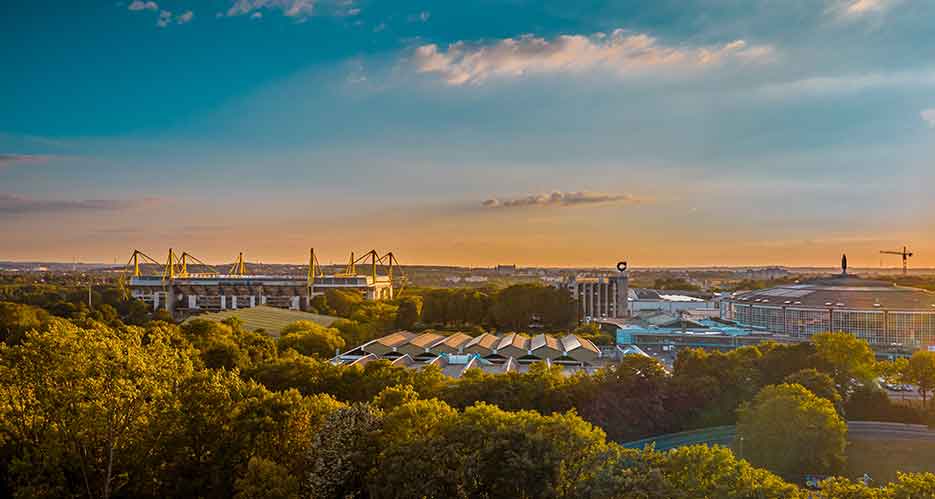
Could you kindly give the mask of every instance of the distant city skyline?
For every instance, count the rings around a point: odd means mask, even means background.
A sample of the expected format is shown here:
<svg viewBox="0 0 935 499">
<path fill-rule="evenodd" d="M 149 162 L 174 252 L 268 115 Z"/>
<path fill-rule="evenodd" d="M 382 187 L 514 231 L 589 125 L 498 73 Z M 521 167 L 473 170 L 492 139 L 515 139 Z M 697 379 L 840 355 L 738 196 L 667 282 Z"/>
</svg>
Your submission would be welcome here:
<svg viewBox="0 0 935 499">
<path fill-rule="evenodd" d="M 160 257 L 171 245 L 211 262 L 231 261 L 242 250 L 251 261 L 301 264 L 314 246 L 323 262 L 342 261 L 349 251 L 393 250 L 404 264 L 603 266 L 625 258 L 638 267 L 753 266 L 773 265 L 835 267 L 845 252 L 851 268 L 899 267 L 899 258 L 878 253 L 907 246 L 916 253 L 910 267 L 935 267 L 935 167 L 935 31 L 935 3 L 922 0 L 685 1 L 620 2 L 363 0 L 51 1 L 5 3 L 0 21 L 0 54 L 8 69 L 0 88 L 0 261 L 125 261 L 134 247 Z"/>
</svg>

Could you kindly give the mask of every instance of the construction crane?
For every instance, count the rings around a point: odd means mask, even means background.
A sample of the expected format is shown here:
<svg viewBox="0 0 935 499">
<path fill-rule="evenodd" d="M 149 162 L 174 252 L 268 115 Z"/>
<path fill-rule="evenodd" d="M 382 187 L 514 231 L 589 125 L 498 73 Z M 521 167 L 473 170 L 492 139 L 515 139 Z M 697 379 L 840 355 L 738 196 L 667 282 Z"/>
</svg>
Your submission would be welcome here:
<svg viewBox="0 0 935 499">
<path fill-rule="evenodd" d="M 882 254 L 902 256 L 902 271 L 904 276 L 908 274 L 908 261 L 913 255 L 913 253 L 908 251 L 908 248 L 904 246 L 903 251 L 889 251 L 881 250 L 880 253 Z"/>
</svg>

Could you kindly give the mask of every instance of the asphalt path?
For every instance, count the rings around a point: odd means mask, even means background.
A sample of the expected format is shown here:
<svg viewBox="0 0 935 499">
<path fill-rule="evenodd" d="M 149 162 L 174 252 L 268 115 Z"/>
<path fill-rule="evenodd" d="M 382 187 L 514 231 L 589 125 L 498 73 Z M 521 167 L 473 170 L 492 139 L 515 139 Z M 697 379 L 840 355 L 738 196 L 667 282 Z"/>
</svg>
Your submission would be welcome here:
<svg viewBox="0 0 935 499">
<path fill-rule="evenodd" d="M 736 428 L 732 426 L 723 426 L 659 436 L 622 444 L 624 447 L 640 449 L 653 444 L 656 450 L 663 451 L 685 446 L 702 444 L 730 446 L 736 438 Z M 923 425 L 881 422 L 849 421 L 848 426 L 848 438 L 860 440 L 907 440 L 935 442 L 935 431 Z"/>
</svg>

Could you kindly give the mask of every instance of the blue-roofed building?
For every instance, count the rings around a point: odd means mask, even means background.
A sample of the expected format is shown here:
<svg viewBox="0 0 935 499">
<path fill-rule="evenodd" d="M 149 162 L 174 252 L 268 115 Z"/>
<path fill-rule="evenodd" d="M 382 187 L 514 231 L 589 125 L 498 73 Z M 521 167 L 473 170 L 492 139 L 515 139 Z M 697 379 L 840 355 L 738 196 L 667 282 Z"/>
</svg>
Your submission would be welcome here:
<svg viewBox="0 0 935 499">
<path fill-rule="evenodd" d="M 686 319 L 676 315 L 658 314 L 653 316 L 624 321 L 599 321 L 604 331 L 613 330 L 617 346 L 633 346 L 666 350 L 692 347 L 709 349 L 728 350 L 745 346 L 757 345 L 767 341 L 782 343 L 795 343 L 801 340 L 784 335 L 775 334 L 762 330 L 718 319 Z"/>
</svg>

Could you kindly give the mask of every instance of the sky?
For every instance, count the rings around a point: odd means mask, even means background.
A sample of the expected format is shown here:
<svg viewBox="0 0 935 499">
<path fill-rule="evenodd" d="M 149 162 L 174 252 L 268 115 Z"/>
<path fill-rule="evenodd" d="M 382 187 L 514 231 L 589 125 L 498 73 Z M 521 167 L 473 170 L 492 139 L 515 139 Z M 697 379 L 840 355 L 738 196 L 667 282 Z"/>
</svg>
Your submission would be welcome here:
<svg viewBox="0 0 935 499">
<path fill-rule="evenodd" d="M 935 3 L 928 0 L 464 0 L 175 0 L 91 1 L 9 0 L 0 9 L 0 260 L 124 262 L 135 248 L 160 257 L 170 246 L 215 263 L 232 261 L 241 250 L 249 261 L 302 263 L 311 246 L 324 262 L 343 261 L 349 251 L 392 250 L 403 264 L 606 266 L 624 258 L 634 266 L 764 265 L 835 266 L 845 252 L 852 266 L 897 266 L 900 260 L 878 253 L 907 246 L 916 252 L 913 266 L 935 266 L 935 30 Z"/>
</svg>

